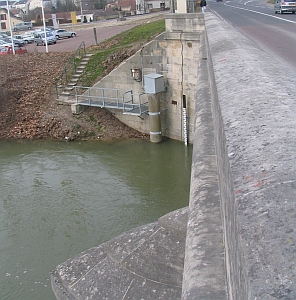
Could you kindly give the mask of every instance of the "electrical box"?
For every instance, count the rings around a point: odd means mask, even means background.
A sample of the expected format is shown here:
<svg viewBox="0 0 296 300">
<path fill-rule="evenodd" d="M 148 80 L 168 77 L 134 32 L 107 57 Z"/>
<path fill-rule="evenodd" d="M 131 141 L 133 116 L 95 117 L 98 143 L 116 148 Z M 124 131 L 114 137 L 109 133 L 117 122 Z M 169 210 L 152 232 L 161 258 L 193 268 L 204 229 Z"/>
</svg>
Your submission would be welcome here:
<svg viewBox="0 0 296 300">
<path fill-rule="evenodd" d="M 131 76 L 134 80 L 138 81 L 142 81 L 141 70 L 142 69 L 136 68 L 132 68 L 131 71 Z"/>
<path fill-rule="evenodd" d="M 158 74 L 154 73 L 152 73 L 144 76 L 144 83 L 145 93 L 152 94 L 154 94 L 165 91 L 164 80 L 163 75 Z"/>
</svg>

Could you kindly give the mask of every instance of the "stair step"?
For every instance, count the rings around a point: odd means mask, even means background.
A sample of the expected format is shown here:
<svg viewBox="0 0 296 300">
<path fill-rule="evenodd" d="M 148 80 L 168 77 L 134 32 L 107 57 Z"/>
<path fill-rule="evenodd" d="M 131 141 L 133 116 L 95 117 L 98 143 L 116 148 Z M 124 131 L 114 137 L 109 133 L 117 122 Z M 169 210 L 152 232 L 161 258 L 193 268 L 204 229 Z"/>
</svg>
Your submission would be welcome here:
<svg viewBox="0 0 296 300">
<path fill-rule="evenodd" d="M 76 84 L 79 78 L 73 78 L 68 82 L 72 85 L 73 83 Z"/>
<path fill-rule="evenodd" d="M 74 88 L 77 84 L 78 81 L 86 66 L 88 62 L 88 61 L 92 55 L 93 54 L 87 54 L 82 58 L 80 63 L 76 69 L 75 74 L 73 74 L 71 79 L 68 83 L 67 86 L 59 86 L 58 88 L 62 89 L 64 90 L 60 93 L 58 94 L 60 95 L 58 99 L 56 99 L 60 102 L 66 101 L 68 103 L 75 103 L 76 101 L 74 96 L 73 98 L 73 92 Z M 72 97 L 71 98 L 71 99 L 68 98 Z"/>
<path fill-rule="evenodd" d="M 67 92 L 71 92 L 73 90 L 73 86 L 68 86 L 64 88 L 64 91 Z"/>
</svg>

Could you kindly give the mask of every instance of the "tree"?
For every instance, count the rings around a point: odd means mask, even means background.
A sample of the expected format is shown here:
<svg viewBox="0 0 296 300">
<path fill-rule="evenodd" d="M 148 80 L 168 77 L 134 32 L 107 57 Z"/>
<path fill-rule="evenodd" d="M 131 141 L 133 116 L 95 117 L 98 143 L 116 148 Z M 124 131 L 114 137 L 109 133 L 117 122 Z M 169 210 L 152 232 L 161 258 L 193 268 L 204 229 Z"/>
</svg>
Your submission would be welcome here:
<svg viewBox="0 0 296 300">
<path fill-rule="evenodd" d="M 106 0 L 95 0 L 93 3 L 94 10 L 95 9 L 104 9 L 106 5 Z"/>
<path fill-rule="evenodd" d="M 71 0 L 57 0 L 56 2 L 56 6 L 51 8 L 51 12 L 62 12 L 77 11 L 79 10 L 79 6 L 78 6 Z"/>
</svg>

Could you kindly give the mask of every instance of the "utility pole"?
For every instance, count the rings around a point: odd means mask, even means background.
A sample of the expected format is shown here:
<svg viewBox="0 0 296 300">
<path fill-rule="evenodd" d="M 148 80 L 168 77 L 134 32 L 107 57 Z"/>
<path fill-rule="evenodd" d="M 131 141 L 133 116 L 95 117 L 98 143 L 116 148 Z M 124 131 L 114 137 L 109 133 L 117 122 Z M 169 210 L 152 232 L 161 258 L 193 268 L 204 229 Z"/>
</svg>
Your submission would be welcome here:
<svg viewBox="0 0 296 300">
<path fill-rule="evenodd" d="M 14 45 L 13 36 L 11 23 L 10 12 L 10 8 L 8 2 L 8 0 L 6 0 L 8 14 L 8 18 L 10 33 L 11 37 L 12 49 L 14 55 L 15 53 Z"/>
<path fill-rule="evenodd" d="M 41 0 L 42 13 L 43 21 L 43 25 L 45 40 L 46 49 L 46 53 L 48 53 L 48 48 L 47 37 L 46 26 L 46 22 L 44 12 L 43 0 Z"/>
</svg>

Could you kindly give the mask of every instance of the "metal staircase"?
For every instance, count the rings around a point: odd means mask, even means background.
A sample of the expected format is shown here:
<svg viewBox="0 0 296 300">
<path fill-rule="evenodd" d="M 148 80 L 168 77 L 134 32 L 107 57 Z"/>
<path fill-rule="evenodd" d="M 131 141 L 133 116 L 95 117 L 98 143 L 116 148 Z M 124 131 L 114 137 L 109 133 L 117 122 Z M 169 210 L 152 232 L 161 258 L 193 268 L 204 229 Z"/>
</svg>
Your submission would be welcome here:
<svg viewBox="0 0 296 300">
<path fill-rule="evenodd" d="M 94 106 L 102 108 L 122 110 L 123 114 L 126 114 L 140 116 L 144 114 L 148 114 L 148 103 L 144 93 L 138 94 L 134 94 L 132 90 L 121 92 L 120 89 L 112 88 L 105 88 L 89 87 L 77 86 L 77 83 L 87 64 L 92 54 L 86 54 L 84 42 L 81 44 L 76 51 L 70 58 L 63 71 L 56 80 L 55 85 L 57 100 L 60 104 L 77 104 L 87 106 Z"/>
</svg>

